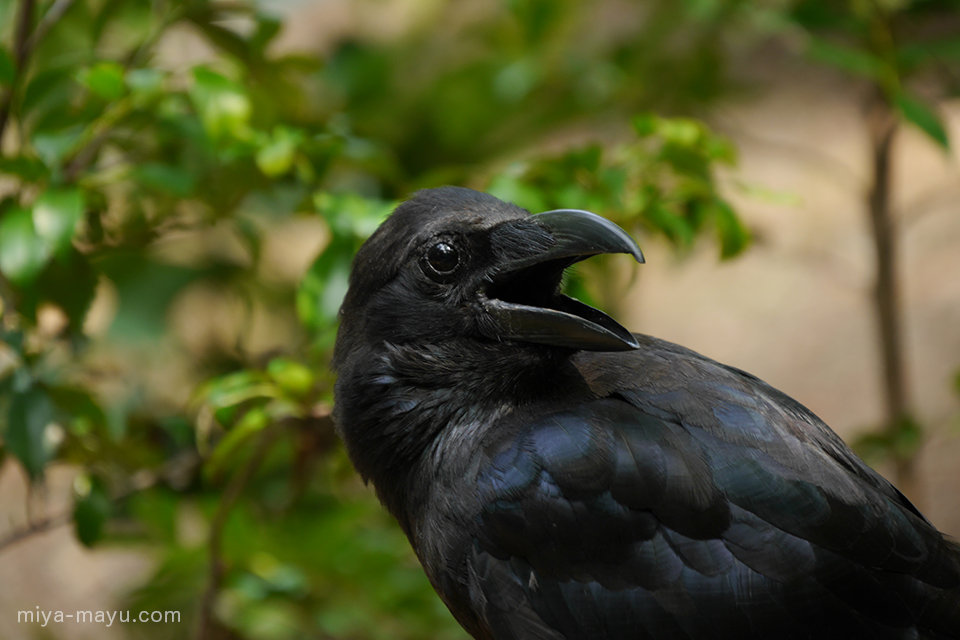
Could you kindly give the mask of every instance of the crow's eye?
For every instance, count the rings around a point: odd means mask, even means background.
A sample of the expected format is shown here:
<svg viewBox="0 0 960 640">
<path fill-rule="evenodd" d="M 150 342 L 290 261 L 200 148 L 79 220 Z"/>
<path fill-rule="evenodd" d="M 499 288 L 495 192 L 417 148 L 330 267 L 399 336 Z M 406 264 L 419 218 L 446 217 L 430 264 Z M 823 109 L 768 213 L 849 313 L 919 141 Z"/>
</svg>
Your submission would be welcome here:
<svg viewBox="0 0 960 640">
<path fill-rule="evenodd" d="M 459 264 L 460 260 L 457 250 L 451 245 L 445 242 L 440 242 L 431 247 L 427 252 L 425 256 L 425 261 L 427 268 L 425 272 L 434 279 L 438 279 L 436 276 L 443 279 L 453 273 Z"/>
</svg>

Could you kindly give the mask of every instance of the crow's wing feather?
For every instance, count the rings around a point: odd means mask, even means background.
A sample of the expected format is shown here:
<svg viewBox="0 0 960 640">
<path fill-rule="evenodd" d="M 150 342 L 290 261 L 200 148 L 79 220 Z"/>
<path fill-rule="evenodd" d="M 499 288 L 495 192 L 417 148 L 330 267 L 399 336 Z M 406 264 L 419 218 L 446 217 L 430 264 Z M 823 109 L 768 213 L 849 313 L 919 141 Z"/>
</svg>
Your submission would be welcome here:
<svg viewBox="0 0 960 640">
<path fill-rule="evenodd" d="M 865 638 L 960 637 L 960 613 L 945 592 L 960 590 L 956 551 L 877 477 L 804 444 L 811 425 L 787 424 L 807 416 L 795 409 L 791 417 L 759 387 L 748 394 L 720 378 L 719 387 L 702 394 L 661 383 L 653 393 L 627 390 L 531 422 L 509 439 L 501 439 L 476 479 L 483 507 L 479 520 L 472 564 L 492 579 L 478 580 L 477 593 L 501 591 L 507 583 L 515 592 L 508 600 L 529 628 L 532 610 L 547 629 L 563 629 L 567 637 L 658 638 L 842 637 Z M 510 611 L 488 605 L 485 612 L 492 628 L 511 629 Z"/>
</svg>

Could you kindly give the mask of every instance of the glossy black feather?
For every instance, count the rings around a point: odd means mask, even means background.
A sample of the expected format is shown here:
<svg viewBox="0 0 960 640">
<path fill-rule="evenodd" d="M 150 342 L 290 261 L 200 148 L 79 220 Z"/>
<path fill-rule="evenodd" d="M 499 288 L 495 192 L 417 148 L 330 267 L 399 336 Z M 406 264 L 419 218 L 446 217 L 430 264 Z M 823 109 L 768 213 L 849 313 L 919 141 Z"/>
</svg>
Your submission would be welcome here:
<svg viewBox="0 0 960 640">
<path fill-rule="evenodd" d="M 660 340 L 637 334 L 638 350 L 613 353 L 584 351 L 489 337 L 496 323 L 485 315 L 483 293 L 504 265 L 526 252 L 550 249 L 552 241 L 519 210 L 473 192 L 449 189 L 426 192 L 402 207 L 357 256 L 339 338 L 336 418 L 354 464 L 401 523 L 435 588 L 464 627 L 479 639 L 835 639 L 960 640 L 960 553 L 891 485 L 861 462 L 826 425 L 800 404 L 752 376 Z M 467 257 L 454 282 L 432 283 L 417 266 L 420 255 L 439 238 L 449 239 Z M 551 292 L 527 292 L 519 281 L 509 285 L 512 305 L 532 296 L 538 305 L 549 305 Z M 539 284 L 552 281 L 540 273 L 530 276 Z M 532 250 L 519 240 L 529 233 Z"/>
</svg>

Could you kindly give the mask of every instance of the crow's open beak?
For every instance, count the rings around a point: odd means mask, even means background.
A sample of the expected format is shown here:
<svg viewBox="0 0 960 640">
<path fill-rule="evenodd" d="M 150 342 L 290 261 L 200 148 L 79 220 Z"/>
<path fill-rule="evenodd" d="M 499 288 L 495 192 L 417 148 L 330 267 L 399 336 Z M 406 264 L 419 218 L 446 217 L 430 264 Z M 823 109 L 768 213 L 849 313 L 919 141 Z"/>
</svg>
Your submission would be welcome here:
<svg viewBox="0 0 960 640">
<path fill-rule="evenodd" d="M 482 301 L 492 324 L 487 330 L 491 338 L 517 340 L 590 351 L 620 351 L 638 348 L 638 343 L 630 332 L 604 313 L 560 293 L 560 283 L 564 269 L 575 263 L 595 255 L 609 253 L 624 253 L 632 255 L 640 264 L 645 260 L 635 241 L 620 227 L 606 219 L 586 211 L 563 209 L 544 213 L 512 223 L 506 223 L 500 233 L 514 246 L 524 246 L 524 235 L 532 240 L 531 234 L 536 233 L 538 240 L 529 242 L 530 251 L 511 251 L 511 258 L 502 262 L 482 293 Z"/>
</svg>

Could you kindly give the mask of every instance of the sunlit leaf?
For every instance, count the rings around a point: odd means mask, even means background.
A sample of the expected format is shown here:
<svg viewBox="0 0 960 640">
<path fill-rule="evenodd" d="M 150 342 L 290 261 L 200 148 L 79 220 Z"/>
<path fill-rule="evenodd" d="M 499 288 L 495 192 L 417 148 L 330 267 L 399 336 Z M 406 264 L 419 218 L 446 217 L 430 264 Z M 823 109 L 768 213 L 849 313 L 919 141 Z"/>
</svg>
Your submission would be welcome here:
<svg viewBox="0 0 960 640">
<path fill-rule="evenodd" d="M 315 194 L 314 203 L 317 210 L 329 224 L 337 237 L 345 241 L 349 239 L 364 240 L 369 237 L 396 206 L 396 202 L 368 198 L 356 193 L 333 193 L 322 191 Z"/>
<path fill-rule="evenodd" d="M 258 150 L 255 159 L 257 165 L 264 174 L 270 177 L 276 177 L 287 173 L 292 166 L 297 147 L 303 137 L 299 132 L 284 128 L 278 128 L 268 142 Z"/>
<path fill-rule="evenodd" d="M 248 443 L 269 424 L 270 420 L 265 410 L 261 407 L 253 407 L 238 421 L 216 445 L 205 465 L 205 471 L 211 477 L 216 477 L 223 473 L 229 465 L 233 464 L 243 446 Z"/>
<path fill-rule="evenodd" d="M 63 188 L 61 189 L 50 189 L 42 193 L 34 202 L 32 215 L 35 229 L 37 234 L 47 245 L 52 252 L 62 254 L 69 248 L 78 224 L 83 216 L 84 210 L 83 196 L 80 190 L 76 188 Z"/>
<path fill-rule="evenodd" d="M 314 384 L 314 376 L 310 369 L 299 362 L 285 358 L 274 358 L 267 364 L 267 373 L 279 386 L 285 392 L 293 396 L 304 396 L 311 390 Z"/>
<path fill-rule="evenodd" d="M 194 85 L 189 92 L 200 113 L 204 127 L 211 138 L 219 142 L 227 138 L 246 139 L 249 135 L 249 124 L 252 113 L 252 106 L 249 98 L 242 86 L 224 76 L 204 67 L 193 68 Z"/>
<path fill-rule="evenodd" d="M 681 118 L 672 118 L 668 119 L 659 119 L 657 129 L 657 133 L 661 136 L 669 143 L 684 147 L 692 147 L 702 139 L 703 131 L 700 125 L 696 122 L 692 120 Z"/>
<path fill-rule="evenodd" d="M 83 70 L 79 75 L 79 80 L 92 92 L 104 100 L 111 101 L 117 100 L 124 95 L 126 88 L 124 80 L 124 68 L 115 62 L 103 61 Z"/>
<path fill-rule="evenodd" d="M 49 244 L 36 233 L 32 212 L 22 208 L 15 208 L 6 212 L 0 220 L 0 271 L 14 283 L 23 286 L 33 281 L 46 264 L 50 257 Z"/>
<path fill-rule="evenodd" d="M 261 371 L 249 370 L 240 370 L 208 381 L 201 390 L 199 395 L 205 403 L 215 409 L 232 407 L 255 398 L 269 398 L 276 397 L 277 393 L 276 388 L 265 377 Z"/>
</svg>

